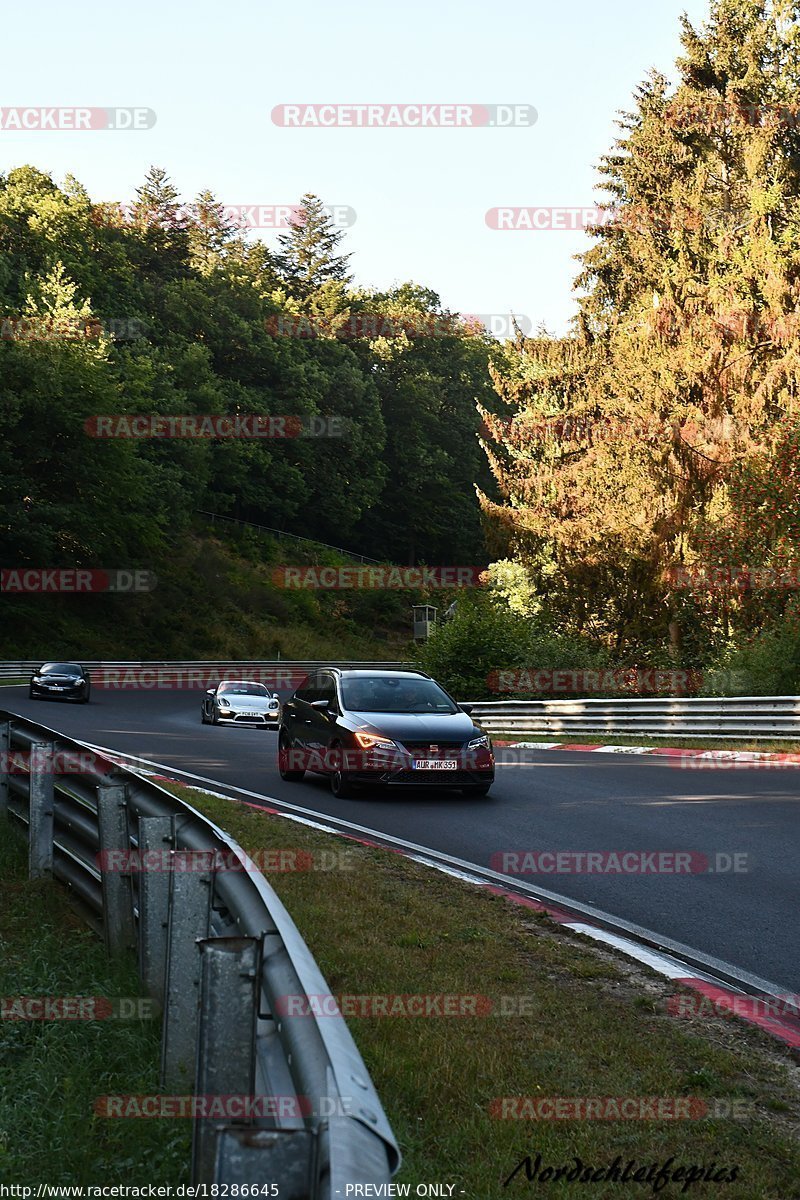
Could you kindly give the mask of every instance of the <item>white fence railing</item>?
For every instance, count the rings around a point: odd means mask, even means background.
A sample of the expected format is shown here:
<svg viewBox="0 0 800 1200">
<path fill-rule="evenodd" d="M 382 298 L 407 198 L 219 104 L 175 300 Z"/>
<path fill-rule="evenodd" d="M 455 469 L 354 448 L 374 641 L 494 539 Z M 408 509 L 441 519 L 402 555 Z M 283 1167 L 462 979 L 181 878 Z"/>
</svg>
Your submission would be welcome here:
<svg viewBox="0 0 800 1200">
<path fill-rule="evenodd" d="M 292 681 L 318 668 L 329 666 L 358 669 L 402 669 L 410 664 L 399 662 L 380 662 L 293 660 L 284 659 L 268 660 L 225 660 L 185 661 L 175 660 L 107 661 L 75 659 L 94 676 L 115 673 L 157 673 L 158 679 L 165 679 L 171 675 L 185 679 L 191 686 L 191 674 L 203 679 L 216 675 L 232 677 L 253 675 L 259 673 Z M 6 679 L 29 678 L 43 663 L 43 659 L 0 662 L 0 681 Z M 66 659 L 54 661 L 74 661 Z"/>
<path fill-rule="evenodd" d="M 490 733 L 569 735 L 591 734 L 641 736 L 647 739 L 682 737 L 709 739 L 800 739 L 800 696 L 779 696 L 775 697 L 600 699 L 475 702 L 471 715 Z"/>
<path fill-rule="evenodd" d="M 648 738 L 684 737 L 725 739 L 764 738 L 800 739 L 800 696 L 758 696 L 754 697 L 668 697 L 609 699 L 551 699 L 516 701 L 474 701 L 473 716 L 488 732 L 570 736 L 574 734 L 639 735 Z M 106 661 L 84 660 L 82 664 L 94 677 L 106 678 L 106 687 L 125 686 L 125 673 L 144 674 L 145 682 L 154 687 L 172 677 L 183 686 L 199 686 L 214 675 L 264 678 L 293 691 L 308 672 L 326 666 L 360 669 L 405 669 L 413 664 L 401 662 L 306 660 Z M 41 664 L 41 660 L 0 661 L 0 679 L 28 678 Z"/>
</svg>

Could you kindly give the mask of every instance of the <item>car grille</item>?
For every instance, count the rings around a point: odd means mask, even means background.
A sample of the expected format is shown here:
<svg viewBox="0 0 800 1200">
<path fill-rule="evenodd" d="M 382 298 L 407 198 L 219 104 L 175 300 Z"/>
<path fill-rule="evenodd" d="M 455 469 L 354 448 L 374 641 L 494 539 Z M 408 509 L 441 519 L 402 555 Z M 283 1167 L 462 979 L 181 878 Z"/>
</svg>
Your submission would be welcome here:
<svg viewBox="0 0 800 1200">
<path fill-rule="evenodd" d="M 447 771 L 435 770 L 414 769 L 402 771 L 392 775 L 387 781 L 390 785 L 405 784 L 424 786 L 431 784 L 447 787 L 458 787 L 475 781 L 475 776 L 467 770 L 451 770 Z"/>
<path fill-rule="evenodd" d="M 407 750 L 416 757 L 435 758 L 445 757 L 443 758 L 456 757 L 464 748 L 465 742 L 437 742 L 428 741 L 424 742 L 406 742 L 402 743 Z"/>
</svg>

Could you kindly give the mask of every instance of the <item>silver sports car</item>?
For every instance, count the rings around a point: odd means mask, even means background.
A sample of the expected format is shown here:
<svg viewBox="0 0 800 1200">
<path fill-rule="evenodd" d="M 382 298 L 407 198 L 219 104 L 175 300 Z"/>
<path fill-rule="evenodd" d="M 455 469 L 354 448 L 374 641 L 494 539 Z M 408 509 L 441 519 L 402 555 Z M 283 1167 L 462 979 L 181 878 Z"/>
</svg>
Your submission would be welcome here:
<svg viewBox="0 0 800 1200">
<path fill-rule="evenodd" d="M 278 695 L 269 692 L 265 685 L 248 681 L 223 681 L 207 692 L 202 701 L 201 714 L 202 723 L 256 725 L 266 728 L 278 726 L 281 716 L 281 705 Z"/>
</svg>

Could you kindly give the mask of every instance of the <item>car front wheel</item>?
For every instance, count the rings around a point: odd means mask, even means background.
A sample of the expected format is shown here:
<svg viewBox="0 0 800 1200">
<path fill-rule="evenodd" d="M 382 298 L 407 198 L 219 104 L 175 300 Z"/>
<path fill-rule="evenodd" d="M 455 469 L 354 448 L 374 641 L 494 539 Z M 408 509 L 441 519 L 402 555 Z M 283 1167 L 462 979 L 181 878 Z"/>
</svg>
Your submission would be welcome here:
<svg viewBox="0 0 800 1200">
<path fill-rule="evenodd" d="M 343 755 L 341 746 L 335 746 L 330 749 L 334 760 L 334 769 L 330 776 L 330 783 L 331 791 L 335 798 L 340 799 L 350 798 L 356 794 L 357 788 L 349 776 L 342 768 Z"/>
<path fill-rule="evenodd" d="M 305 769 L 289 769 L 292 758 L 292 748 L 288 737 L 285 733 L 281 733 L 279 737 L 278 760 L 279 773 L 282 780 L 289 782 L 301 782 L 305 775 Z"/>
</svg>

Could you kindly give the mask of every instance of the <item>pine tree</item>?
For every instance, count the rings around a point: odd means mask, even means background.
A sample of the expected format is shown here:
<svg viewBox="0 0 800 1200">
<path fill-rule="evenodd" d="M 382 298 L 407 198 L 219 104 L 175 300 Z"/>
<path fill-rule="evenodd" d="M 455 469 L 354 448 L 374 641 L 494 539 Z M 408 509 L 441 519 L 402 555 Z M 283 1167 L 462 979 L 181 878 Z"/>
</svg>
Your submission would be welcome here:
<svg viewBox="0 0 800 1200">
<path fill-rule="evenodd" d="M 216 200 L 212 192 L 207 189 L 198 194 L 191 212 L 191 223 L 188 230 L 190 252 L 192 265 L 202 273 L 206 274 L 217 265 L 236 244 L 242 242 L 242 229 L 235 219 L 226 214 L 224 206 Z"/>
<path fill-rule="evenodd" d="M 188 267 L 189 251 L 189 215 L 180 200 L 180 195 L 164 169 L 154 166 L 149 169 L 143 185 L 136 190 L 136 201 L 132 207 L 131 216 L 133 226 L 139 235 L 144 252 L 143 268 L 147 271 L 152 271 L 162 277 L 177 274 L 184 274 Z"/>
<path fill-rule="evenodd" d="M 281 250 L 277 258 L 277 265 L 290 291 L 300 299 L 305 299 L 328 283 L 339 283 L 346 286 L 352 279 L 349 269 L 350 254 L 342 254 L 338 252 L 344 231 L 336 228 L 333 219 L 319 198 L 307 192 L 302 198 L 288 233 L 279 236 Z"/>
<path fill-rule="evenodd" d="M 511 437 L 498 428 L 489 440 L 494 469 L 508 502 L 500 516 L 514 536 L 547 547 L 560 568 L 561 602 L 575 610 L 581 576 L 607 632 L 619 642 L 636 635 L 653 616 L 678 652 L 682 624 L 721 628 L 742 605 L 738 599 L 721 614 L 671 587 L 668 565 L 728 556 L 756 551 L 755 529 L 764 523 L 764 503 L 749 509 L 745 488 L 734 484 L 749 461 L 772 462 L 784 428 L 800 412 L 800 121 L 795 103 L 800 92 L 800 41 L 797 0 L 715 0 L 708 25 L 697 31 L 684 18 L 677 88 L 655 73 L 636 92 L 634 112 L 622 115 L 620 140 L 601 163 L 602 186 L 611 198 L 575 285 L 583 291 L 575 334 L 556 350 L 524 342 L 500 372 L 499 392 L 515 411 Z M 542 446 L 540 414 L 554 409 L 570 419 L 582 436 Z"/>
</svg>

